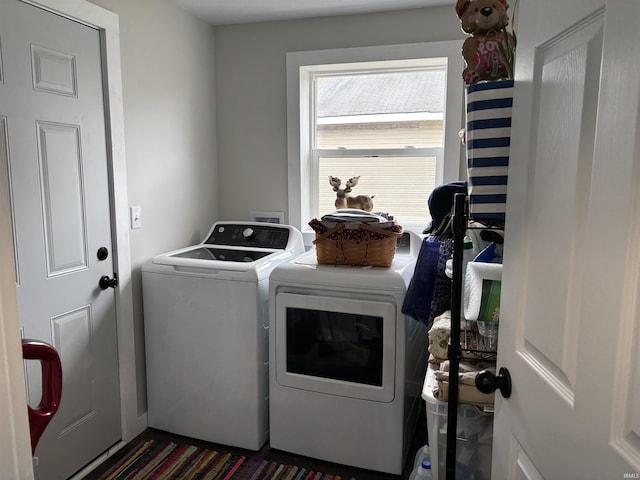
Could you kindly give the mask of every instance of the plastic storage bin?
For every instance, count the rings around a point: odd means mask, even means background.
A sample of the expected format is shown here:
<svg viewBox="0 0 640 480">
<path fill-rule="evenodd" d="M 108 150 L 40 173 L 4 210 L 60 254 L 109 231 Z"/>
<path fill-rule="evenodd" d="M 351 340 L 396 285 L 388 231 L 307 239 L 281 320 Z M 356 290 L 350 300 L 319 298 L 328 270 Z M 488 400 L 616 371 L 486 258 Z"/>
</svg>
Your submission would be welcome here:
<svg viewBox="0 0 640 480">
<path fill-rule="evenodd" d="M 491 467 L 493 428 L 493 414 L 485 412 L 480 408 L 469 405 L 460 405 L 458 409 L 457 424 L 456 463 L 456 480 L 491 480 Z M 436 382 L 434 374 L 436 370 L 433 365 L 429 364 L 423 387 L 422 396 L 426 403 L 426 415 L 432 475 L 434 480 L 446 480 L 446 456 L 448 407 L 447 402 L 439 401 L 433 397 L 433 387 Z"/>
</svg>

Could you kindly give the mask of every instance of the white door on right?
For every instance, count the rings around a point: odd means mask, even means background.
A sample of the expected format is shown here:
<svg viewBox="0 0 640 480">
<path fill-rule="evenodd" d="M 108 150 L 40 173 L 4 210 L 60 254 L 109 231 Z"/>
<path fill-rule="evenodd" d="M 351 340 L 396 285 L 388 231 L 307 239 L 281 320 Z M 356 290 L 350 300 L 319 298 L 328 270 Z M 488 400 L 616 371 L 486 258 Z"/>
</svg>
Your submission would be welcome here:
<svg viewBox="0 0 640 480">
<path fill-rule="evenodd" d="M 640 57 L 640 0 L 520 0 L 517 4 L 516 33 L 518 37 L 508 195 L 498 366 L 509 368 L 513 383 L 512 396 L 507 400 L 496 394 L 492 472 L 493 479 L 609 479 L 640 478 Z"/>
</svg>

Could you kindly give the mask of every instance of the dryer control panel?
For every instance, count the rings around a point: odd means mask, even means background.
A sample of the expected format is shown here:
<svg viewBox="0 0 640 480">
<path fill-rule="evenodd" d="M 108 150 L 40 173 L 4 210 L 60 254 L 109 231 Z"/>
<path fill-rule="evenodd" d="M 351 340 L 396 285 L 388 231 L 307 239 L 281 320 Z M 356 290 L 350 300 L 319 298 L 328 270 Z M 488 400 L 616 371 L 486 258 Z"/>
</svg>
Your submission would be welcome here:
<svg viewBox="0 0 640 480">
<path fill-rule="evenodd" d="M 258 223 L 235 224 L 231 223 L 219 223 L 214 225 L 207 240 L 202 243 L 209 244 L 256 248 L 282 249 L 286 249 L 289 239 L 289 229 L 286 227 L 279 227 L 271 225 L 261 225 Z"/>
</svg>

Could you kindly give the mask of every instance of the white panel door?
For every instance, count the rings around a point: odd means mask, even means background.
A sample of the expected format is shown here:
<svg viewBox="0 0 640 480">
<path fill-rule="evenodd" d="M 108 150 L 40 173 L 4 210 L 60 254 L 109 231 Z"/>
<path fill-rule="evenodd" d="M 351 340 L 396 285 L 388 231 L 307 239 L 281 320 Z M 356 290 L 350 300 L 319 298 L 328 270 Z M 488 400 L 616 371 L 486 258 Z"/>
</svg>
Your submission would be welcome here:
<svg viewBox="0 0 640 480">
<path fill-rule="evenodd" d="M 494 437 L 493 479 L 616 479 L 640 477 L 640 312 L 639 308 L 640 244 L 640 159 L 639 141 L 640 65 L 636 56 L 640 42 L 640 3 L 636 0 L 521 0 L 518 4 L 518 38 L 504 266 L 498 365 L 510 369 L 514 392 L 509 400 L 497 395 Z"/>
<path fill-rule="evenodd" d="M 120 404 L 114 290 L 110 288 L 103 290 L 97 285 L 102 275 L 113 276 L 113 260 L 101 64 L 100 33 L 96 30 L 16 0 L 3 0 L 0 4 L 0 44 L 2 64 L 0 90 L 0 126 L 4 132 L 3 153 L 9 173 L 20 321 L 25 337 L 43 340 L 52 344 L 60 353 L 63 369 L 63 391 L 60 409 L 43 435 L 34 455 L 39 458 L 34 468 L 37 480 L 67 478 L 121 439 Z M 36 407 L 41 395 L 39 365 L 27 361 L 28 402 Z M 96 253 L 103 246 L 109 253 L 106 259 L 100 259 Z"/>
</svg>

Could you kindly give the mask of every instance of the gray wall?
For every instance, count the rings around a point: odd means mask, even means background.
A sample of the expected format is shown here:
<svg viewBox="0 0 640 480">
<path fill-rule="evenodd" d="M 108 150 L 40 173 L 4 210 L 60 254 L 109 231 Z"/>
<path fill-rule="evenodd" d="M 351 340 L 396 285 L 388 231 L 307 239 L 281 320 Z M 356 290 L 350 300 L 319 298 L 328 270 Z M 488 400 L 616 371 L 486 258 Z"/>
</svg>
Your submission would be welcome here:
<svg viewBox="0 0 640 480">
<path fill-rule="evenodd" d="M 215 28 L 216 54 L 216 81 L 218 166 L 220 178 L 220 216 L 226 220 L 247 219 L 250 210 L 287 211 L 286 52 L 451 40 L 464 39 L 454 7 L 449 6 L 398 11 L 385 13 L 224 26 Z"/>
<path fill-rule="evenodd" d="M 128 191 L 130 205 L 141 205 L 142 228 L 130 232 L 137 377 L 140 381 L 138 387 L 138 409 L 146 412 L 146 401 L 142 298 L 140 268 L 145 261 L 159 253 L 199 242 L 218 217 L 218 180 L 215 137 L 215 111 L 214 40 L 213 27 L 180 10 L 167 0 L 91 0 L 92 2 L 118 14 L 120 19 L 120 32 Z"/>
</svg>

